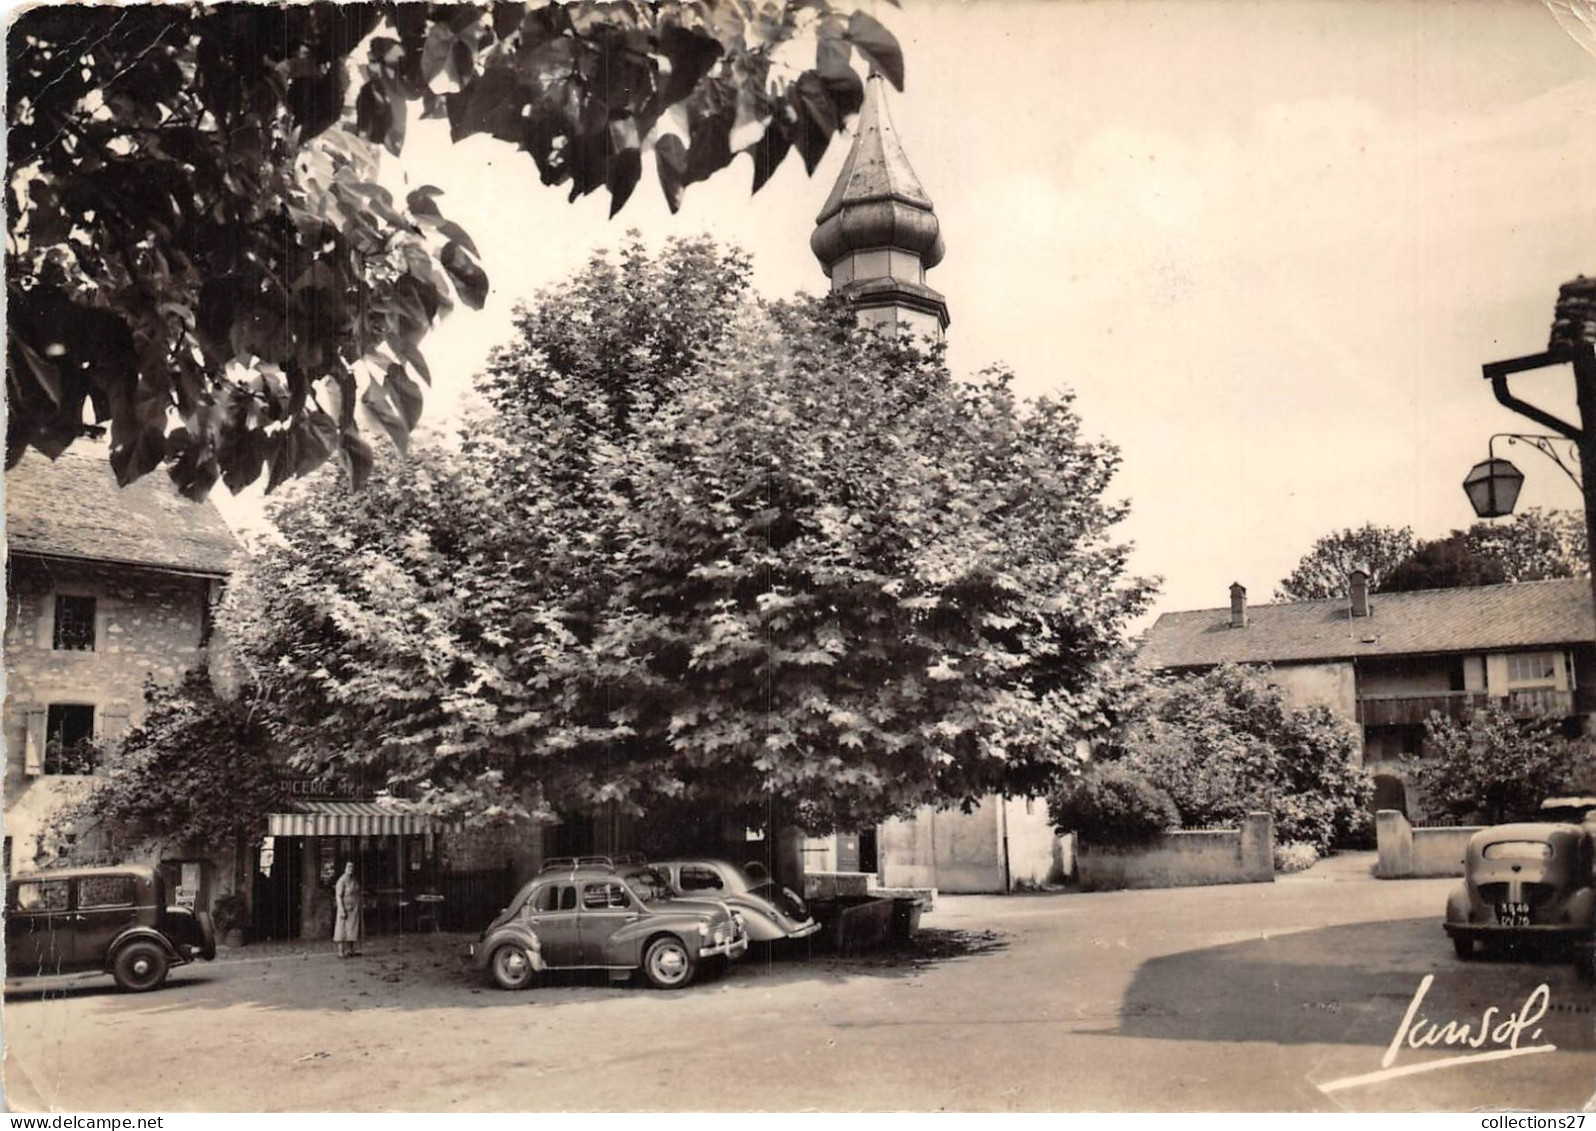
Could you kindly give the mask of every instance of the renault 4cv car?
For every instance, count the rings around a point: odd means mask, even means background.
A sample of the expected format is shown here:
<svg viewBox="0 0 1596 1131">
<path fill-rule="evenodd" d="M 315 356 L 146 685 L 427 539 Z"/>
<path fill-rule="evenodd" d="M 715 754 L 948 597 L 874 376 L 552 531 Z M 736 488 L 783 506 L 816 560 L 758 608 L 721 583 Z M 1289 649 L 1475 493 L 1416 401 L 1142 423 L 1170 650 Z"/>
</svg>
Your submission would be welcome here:
<svg viewBox="0 0 1596 1131">
<path fill-rule="evenodd" d="M 524 886 L 470 948 L 471 963 L 501 988 L 511 990 L 529 987 L 539 971 L 558 969 L 602 969 L 619 979 L 640 971 L 655 988 L 674 989 L 689 985 L 704 966 L 721 964 L 747 951 L 748 937 L 742 917 L 721 901 L 675 898 L 662 876 L 643 865 L 616 865 L 601 857 L 550 861 L 536 878 Z"/>
<path fill-rule="evenodd" d="M 1464 883 L 1447 899 L 1445 928 L 1460 959 L 1471 957 L 1477 946 L 1535 939 L 1587 942 L 1596 928 L 1596 885 L 1593 875 L 1593 837 L 1596 827 L 1587 816 L 1582 824 L 1568 818 L 1585 815 L 1551 803 L 1543 811 L 1553 819 L 1491 826 L 1472 835 L 1466 847 Z"/>
<path fill-rule="evenodd" d="M 812 917 L 803 899 L 790 889 L 777 884 L 767 876 L 756 877 L 729 861 L 710 859 L 683 859 L 650 863 L 651 867 L 666 879 L 674 893 L 685 898 L 713 897 L 722 900 L 743 915 L 751 942 L 768 943 L 784 939 L 801 939 L 817 933 L 822 927 Z"/>
<path fill-rule="evenodd" d="M 7 884 L 5 914 L 6 980 L 73 974 L 110 974 L 123 991 L 140 992 L 156 989 L 163 984 L 171 967 L 200 959 L 213 960 L 216 953 L 214 930 L 209 915 L 178 906 L 167 906 L 164 881 L 153 868 L 121 865 L 47 871 L 16 876 Z"/>
</svg>

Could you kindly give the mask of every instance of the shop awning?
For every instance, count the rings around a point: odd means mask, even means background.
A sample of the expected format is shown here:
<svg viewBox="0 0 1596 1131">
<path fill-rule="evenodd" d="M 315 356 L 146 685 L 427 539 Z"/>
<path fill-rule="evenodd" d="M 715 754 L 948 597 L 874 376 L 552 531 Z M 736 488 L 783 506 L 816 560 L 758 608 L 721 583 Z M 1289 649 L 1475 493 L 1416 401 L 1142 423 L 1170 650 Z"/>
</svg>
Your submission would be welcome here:
<svg viewBox="0 0 1596 1131">
<path fill-rule="evenodd" d="M 362 801 L 306 800 L 294 802 L 294 812 L 273 813 L 268 815 L 268 835 L 276 837 L 411 835 L 445 831 L 444 826 L 424 814 L 408 812 L 377 802 Z"/>
</svg>

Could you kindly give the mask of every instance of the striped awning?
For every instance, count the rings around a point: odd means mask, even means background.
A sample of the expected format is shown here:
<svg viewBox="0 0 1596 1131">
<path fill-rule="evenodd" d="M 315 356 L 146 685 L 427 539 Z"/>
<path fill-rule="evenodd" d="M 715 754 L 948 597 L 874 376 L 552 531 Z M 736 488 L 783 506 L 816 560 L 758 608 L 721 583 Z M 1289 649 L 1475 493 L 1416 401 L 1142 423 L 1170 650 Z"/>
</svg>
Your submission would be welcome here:
<svg viewBox="0 0 1596 1131">
<path fill-rule="evenodd" d="M 365 801 L 306 800 L 295 802 L 295 812 L 273 813 L 268 815 L 268 835 L 288 837 L 409 835 L 439 832 L 444 829 L 427 815 L 403 811 L 382 803 Z"/>
</svg>

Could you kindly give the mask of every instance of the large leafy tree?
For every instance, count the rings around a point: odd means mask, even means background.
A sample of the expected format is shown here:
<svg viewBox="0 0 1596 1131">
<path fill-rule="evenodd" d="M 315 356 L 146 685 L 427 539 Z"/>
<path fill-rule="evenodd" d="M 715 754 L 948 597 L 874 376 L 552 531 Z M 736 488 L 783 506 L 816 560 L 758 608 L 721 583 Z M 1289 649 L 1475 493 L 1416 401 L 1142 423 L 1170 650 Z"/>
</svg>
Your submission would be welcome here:
<svg viewBox="0 0 1596 1131">
<path fill-rule="evenodd" d="M 459 450 L 419 455 L 358 497 L 316 482 L 283 514 L 282 543 L 260 556 L 228 616 L 283 738 L 334 768 L 378 769 L 396 790 L 451 812 L 495 815 L 614 802 L 635 812 L 710 804 L 763 825 L 773 804 L 808 827 L 860 824 L 925 803 L 960 803 L 997 790 L 1034 794 L 1075 765 L 1075 742 L 1112 724 L 1125 621 L 1145 605 L 1147 585 L 1124 576 L 1125 548 L 1108 537 L 1124 507 L 1104 499 L 1118 454 L 1085 436 L 1067 398 L 1022 404 L 999 373 L 965 384 L 950 378 L 938 350 L 856 329 L 846 307 L 809 301 L 767 307 L 750 298 L 741 257 L 691 242 L 652 257 L 633 245 L 532 306 L 481 382 L 490 408 Z"/>
<path fill-rule="evenodd" d="M 360 404 L 403 446 L 420 413 L 428 369 L 419 346 L 456 300 L 480 307 L 488 286 L 471 237 L 442 214 L 437 190 L 424 186 L 398 201 L 375 181 L 378 147 L 399 154 L 413 117 L 446 117 L 454 140 L 485 133 L 528 152 L 543 183 L 569 186 L 572 198 L 604 188 L 618 210 L 636 187 L 648 152 L 673 209 L 687 186 L 725 168 L 739 152 L 752 155 L 756 191 L 794 148 L 811 171 L 864 92 L 852 52 L 902 86 L 902 57 L 892 36 L 868 13 L 841 14 L 826 0 L 572 0 L 544 5 L 398 3 L 36 6 L 13 21 L 8 36 L 7 466 L 31 446 L 53 457 L 83 432 L 86 412 L 109 425 L 115 473 L 126 483 L 164 463 L 186 494 L 201 498 L 219 478 L 235 491 L 265 475 L 271 487 L 337 456 L 360 483 L 373 459 L 356 417 Z M 783 45 L 813 37 L 813 67 L 778 63 Z"/>
<path fill-rule="evenodd" d="M 1420 542 L 1408 558 L 1388 573 L 1379 587 L 1386 592 L 1465 587 L 1584 576 L 1589 570 L 1583 517 L 1569 512 L 1530 508 L 1504 523 L 1480 522 L 1442 538 Z"/>
<path fill-rule="evenodd" d="M 1131 728 L 1111 754 L 1122 766 L 1139 772 L 1170 795 L 1185 826 L 1235 823 L 1252 810 L 1272 813 L 1279 842 L 1309 842 L 1323 851 L 1354 833 L 1366 817 L 1373 782 L 1358 764 L 1359 747 L 1356 729 L 1321 704 L 1294 709 L 1264 668 L 1223 665 L 1208 672 L 1158 681 L 1149 690 L 1146 719 Z"/>
<path fill-rule="evenodd" d="M 1416 782 L 1423 791 L 1427 805 L 1463 818 L 1478 818 L 1489 824 L 1533 817 L 1543 800 L 1558 794 L 1596 789 L 1596 765 L 1588 743 L 1564 736 L 1560 719 L 1520 719 L 1504 706 L 1493 704 L 1462 721 L 1434 712 L 1426 722 L 1425 756 L 1410 762 Z"/>
<path fill-rule="evenodd" d="M 1281 581 L 1275 592 L 1275 601 L 1301 601 L 1345 597 L 1348 592 L 1348 579 L 1353 569 L 1360 566 L 1370 572 L 1371 586 L 1377 587 L 1389 572 L 1412 554 L 1417 542 L 1411 527 L 1395 528 L 1369 523 L 1358 529 L 1348 528 L 1318 538 L 1290 575 Z"/>
</svg>

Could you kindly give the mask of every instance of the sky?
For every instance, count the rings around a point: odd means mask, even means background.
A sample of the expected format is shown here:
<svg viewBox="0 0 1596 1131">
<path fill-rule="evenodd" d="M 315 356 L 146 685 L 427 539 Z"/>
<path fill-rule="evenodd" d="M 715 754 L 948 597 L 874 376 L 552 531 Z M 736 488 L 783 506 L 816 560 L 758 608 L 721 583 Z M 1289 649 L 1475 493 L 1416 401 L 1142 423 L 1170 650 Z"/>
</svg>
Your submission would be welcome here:
<svg viewBox="0 0 1596 1131">
<path fill-rule="evenodd" d="M 958 376 L 1005 364 L 1027 397 L 1073 395 L 1087 432 L 1118 444 L 1124 461 L 1112 493 L 1133 505 L 1120 535 L 1135 544 L 1132 570 L 1164 579 L 1154 611 L 1223 606 L 1234 580 L 1263 602 L 1320 534 L 1373 521 L 1437 537 L 1474 520 L 1459 484 L 1494 432 L 1540 430 L 1494 402 L 1480 364 L 1544 350 L 1558 284 L 1596 267 L 1596 10 L 1589 1 L 1318 0 L 1127 2 L 905 0 L 869 8 L 900 37 L 907 61 L 907 88 L 889 98 L 890 112 L 941 223 L 948 255 L 926 280 L 948 297 L 950 363 Z M 514 301 L 560 284 L 598 248 L 617 246 L 631 227 L 650 241 L 706 232 L 752 253 L 756 288 L 773 298 L 829 285 L 807 246 L 815 219 L 849 147 L 839 138 L 811 179 L 794 154 L 756 197 L 747 160 L 688 192 L 680 213 L 670 216 L 651 173 L 614 221 L 602 192 L 569 205 L 564 190 L 542 186 L 530 158 L 486 138 L 451 147 L 443 130 L 412 127 L 403 157 L 383 174 L 397 186 L 438 185 L 444 211 L 474 235 L 494 287 L 484 311 L 459 310 L 428 338 L 430 421 L 446 428 L 490 349 L 507 338 Z M 1549 461 L 1523 449 L 1510 453 L 1528 478 L 1520 506 L 1579 507 L 1579 493 Z M 1574 412 L 1567 370 L 1520 377 L 1514 387 L 1566 415 Z"/>
</svg>

